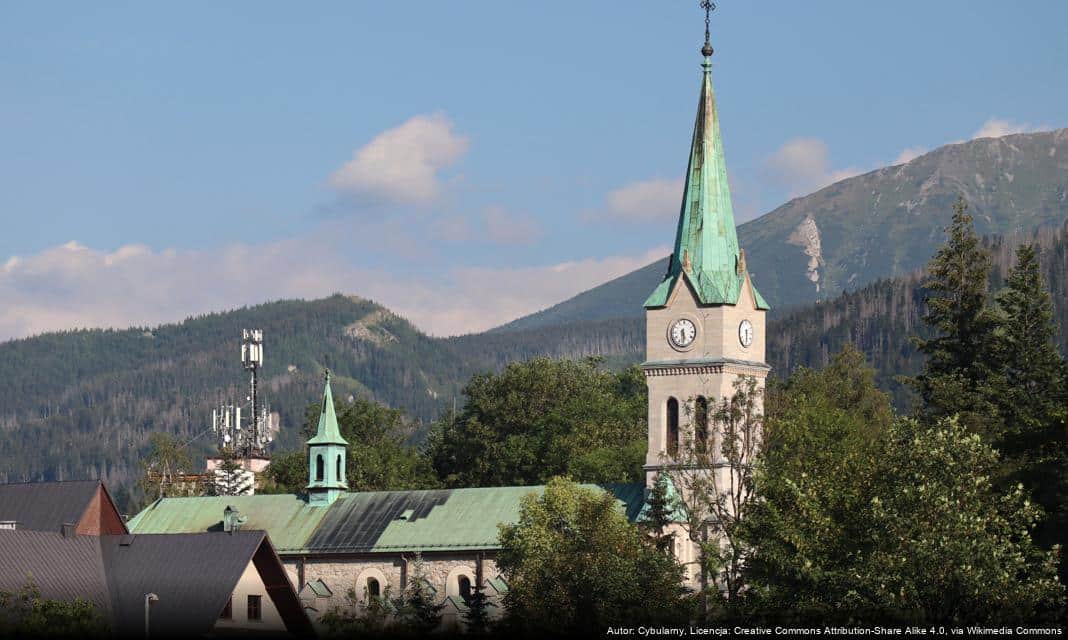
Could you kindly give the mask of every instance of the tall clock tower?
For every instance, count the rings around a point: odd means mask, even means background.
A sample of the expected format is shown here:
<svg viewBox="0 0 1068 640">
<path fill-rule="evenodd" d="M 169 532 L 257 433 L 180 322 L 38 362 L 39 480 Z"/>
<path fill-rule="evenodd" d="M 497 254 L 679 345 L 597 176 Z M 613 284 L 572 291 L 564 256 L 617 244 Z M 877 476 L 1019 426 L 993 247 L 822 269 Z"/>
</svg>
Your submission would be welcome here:
<svg viewBox="0 0 1068 640">
<path fill-rule="evenodd" d="M 711 49 L 706 36 L 701 89 L 673 252 L 666 275 L 646 301 L 646 360 L 642 365 L 648 385 L 649 414 L 648 451 L 645 468 L 647 485 L 651 487 L 660 470 L 671 464 L 681 446 L 710 436 L 701 421 L 717 403 L 734 394 L 734 381 L 743 376 L 754 376 L 761 388 L 770 368 L 765 361 L 765 316 L 769 307 L 754 287 L 746 267 L 745 254 L 738 244 L 711 74 Z"/>
</svg>

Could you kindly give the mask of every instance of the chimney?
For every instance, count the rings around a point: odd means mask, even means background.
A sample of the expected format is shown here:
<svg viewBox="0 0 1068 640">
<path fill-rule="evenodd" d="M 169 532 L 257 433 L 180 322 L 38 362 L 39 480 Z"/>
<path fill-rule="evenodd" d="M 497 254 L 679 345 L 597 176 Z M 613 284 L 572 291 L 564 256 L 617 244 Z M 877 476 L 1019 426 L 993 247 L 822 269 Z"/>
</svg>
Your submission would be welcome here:
<svg viewBox="0 0 1068 640">
<path fill-rule="evenodd" d="M 240 511 L 231 506 L 227 506 L 224 511 L 222 523 L 223 525 L 223 531 L 231 534 L 240 530 L 242 524 L 246 522 L 248 518 L 240 516 Z"/>
<path fill-rule="evenodd" d="M 237 518 L 238 511 L 231 506 L 227 506 L 224 511 L 222 522 L 224 532 L 231 533 L 234 531 Z"/>
<path fill-rule="evenodd" d="M 61 533 L 64 538 L 73 538 L 77 536 L 76 525 L 72 523 L 63 523 L 61 526 Z"/>
</svg>

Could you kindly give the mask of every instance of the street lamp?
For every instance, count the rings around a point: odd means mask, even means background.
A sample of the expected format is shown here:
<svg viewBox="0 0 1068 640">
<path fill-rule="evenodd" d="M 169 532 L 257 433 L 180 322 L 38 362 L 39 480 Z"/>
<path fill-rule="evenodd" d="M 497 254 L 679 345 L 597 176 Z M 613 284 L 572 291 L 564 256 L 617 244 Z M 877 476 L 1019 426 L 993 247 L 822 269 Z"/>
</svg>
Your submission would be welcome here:
<svg viewBox="0 0 1068 640">
<path fill-rule="evenodd" d="M 159 597 L 154 593 L 147 593 L 144 597 L 144 613 L 145 635 L 146 639 L 149 635 L 150 623 L 150 610 L 151 604 L 159 601 Z"/>
</svg>

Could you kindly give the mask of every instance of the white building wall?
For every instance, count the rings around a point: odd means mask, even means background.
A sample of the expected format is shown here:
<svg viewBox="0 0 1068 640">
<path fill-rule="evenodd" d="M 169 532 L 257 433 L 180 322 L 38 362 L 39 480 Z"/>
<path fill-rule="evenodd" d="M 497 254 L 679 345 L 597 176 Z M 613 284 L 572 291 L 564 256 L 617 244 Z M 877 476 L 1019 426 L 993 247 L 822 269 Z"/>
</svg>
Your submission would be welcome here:
<svg viewBox="0 0 1068 640">
<path fill-rule="evenodd" d="M 217 631 L 238 629 L 257 632 L 285 632 L 285 625 L 267 591 L 262 579 L 253 562 L 250 561 L 243 573 L 232 595 L 232 619 L 219 619 L 214 627 Z M 261 612 L 261 620 L 249 620 L 247 615 L 248 611 L 248 598 L 251 594 L 260 596 Z"/>
</svg>

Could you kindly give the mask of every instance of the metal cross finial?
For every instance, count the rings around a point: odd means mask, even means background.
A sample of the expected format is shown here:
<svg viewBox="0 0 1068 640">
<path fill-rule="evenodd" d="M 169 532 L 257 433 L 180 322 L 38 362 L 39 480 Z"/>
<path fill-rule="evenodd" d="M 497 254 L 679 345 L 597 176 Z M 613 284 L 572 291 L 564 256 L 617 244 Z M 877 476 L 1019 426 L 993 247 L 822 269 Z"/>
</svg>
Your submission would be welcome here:
<svg viewBox="0 0 1068 640">
<path fill-rule="evenodd" d="M 330 381 L 330 371 L 327 367 L 325 370 L 325 381 L 328 385 Z"/>
<path fill-rule="evenodd" d="M 708 0 L 701 0 L 699 5 L 705 12 L 705 41 L 701 51 L 706 58 L 711 56 L 714 51 L 710 43 L 710 15 L 716 8 L 715 2 Z"/>
</svg>

